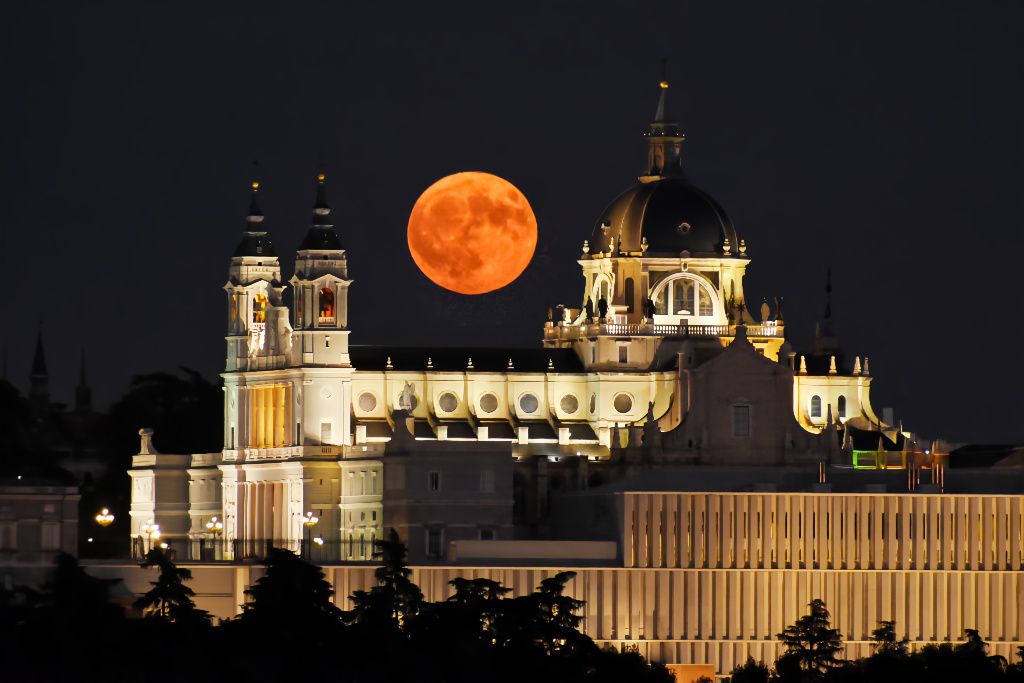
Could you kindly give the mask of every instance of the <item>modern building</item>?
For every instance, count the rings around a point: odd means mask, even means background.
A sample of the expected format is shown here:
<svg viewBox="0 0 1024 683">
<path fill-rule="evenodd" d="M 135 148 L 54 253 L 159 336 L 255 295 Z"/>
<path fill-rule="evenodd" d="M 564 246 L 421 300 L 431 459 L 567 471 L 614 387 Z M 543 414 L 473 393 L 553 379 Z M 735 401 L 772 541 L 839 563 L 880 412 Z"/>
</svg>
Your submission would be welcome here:
<svg viewBox="0 0 1024 683">
<path fill-rule="evenodd" d="M 587 602 L 585 628 L 599 642 L 640 644 L 646 654 L 669 663 L 713 665 L 721 675 L 746 658 L 778 655 L 775 635 L 817 596 L 828 601 L 855 657 L 880 619 L 891 619 L 916 643 L 960 638 L 963 627 L 977 627 L 1001 655 L 1024 643 L 1024 467 L 1019 450 L 979 455 L 918 438 L 871 408 L 869 358 L 842 353 L 828 300 L 811 349 L 799 351 L 786 340 L 782 300 L 752 304 L 744 291 L 744 275 L 756 249 L 756 236 L 738 232 L 722 207 L 683 173 L 683 135 L 668 114 L 668 83 L 662 81 L 643 174 L 600 213 L 592 230 L 581 232 L 579 306 L 551 310 L 538 349 L 392 348 L 351 345 L 346 306 L 352 280 L 343 234 L 333 226 L 324 176 L 318 177 L 312 222 L 287 279 L 258 203 L 259 185 L 254 183 L 243 235 L 230 263 L 227 283 L 224 448 L 219 454 L 155 454 L 146 434 L 132 468 L 132 538 L 139 552 L 158 537 L 185 557 L 233 562 L 257 556 L 268 542 L 304 550 L 315 540 L 340 599 L 371 581 L 371 547 L 387 527 L 396 527 L 409 546 L 427 598 L 440 598 L 454 575 L 489 576 L 523 592 L 557 569 L 576 569 L 573 593 Z M 220 563 L 197 571 L 197 582 L 209 581 L 210 609 L 219 613 L 236 609 L 252 568 Z"/>
</svg>

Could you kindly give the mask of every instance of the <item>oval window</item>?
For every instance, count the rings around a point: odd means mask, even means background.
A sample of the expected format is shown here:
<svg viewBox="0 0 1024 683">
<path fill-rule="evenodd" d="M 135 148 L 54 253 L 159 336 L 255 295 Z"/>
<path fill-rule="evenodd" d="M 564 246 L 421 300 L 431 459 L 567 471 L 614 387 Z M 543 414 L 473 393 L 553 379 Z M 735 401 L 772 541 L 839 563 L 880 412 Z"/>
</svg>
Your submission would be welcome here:
<svg viewBox="0 0 1024 683">
<path fill-rule="evenodd" d="M 575 395 L 567 394 L 560 399 L 560 406 L 563 412 L 567 414 L 573 414 L 579 409 L 579 402 Z"/>
<path fill-rule="evenodd" d="M 458 399 L 454 393 L 450 392 L 445 392 L 438 398 L 438 405 L 442 411 L 449 413 L 454 412 L 458 406 Z"/>
<path fill-rule="evenodd" d="M 365 412 L 370 412 L 376 409 L 377 403 L 376 397 L 371 392 L 364 392 L 359 396 L 358 403 L 360 409 Z"/>
<path fill-rule="evenodd" d="M 618 413 L 627 413 L 633 408 L 633 397 L 625 393 L 621 393 L 616 395 L 613 401 L 613 406 Z"/>
<path fill-rule="evenodd" d="M 486 413 L 492 413 L 496 411 L 498 406 L 498 400 L 496 396 L 490 392 L 480 397 L 479 403 L 480 410 Z"/>
<path fill-rule="evenodd" d="M 534 394 L 524 394 L 519 401 L 519 406 L 522 412 L 527 414 L 531 414 L 536 412 L 539 406 L 539 400 Z"/>
</svg>

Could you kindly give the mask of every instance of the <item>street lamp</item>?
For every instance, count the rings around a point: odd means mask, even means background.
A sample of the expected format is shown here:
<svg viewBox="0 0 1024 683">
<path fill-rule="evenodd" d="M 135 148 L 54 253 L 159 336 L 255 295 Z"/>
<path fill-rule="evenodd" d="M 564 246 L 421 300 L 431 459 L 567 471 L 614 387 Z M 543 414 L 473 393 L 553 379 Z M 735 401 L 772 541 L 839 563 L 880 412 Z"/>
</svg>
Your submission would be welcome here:
<svg viewBox="0 0 1024 683">
<path fill-rule="evenodd" d="M 218 519 L 218 516 L 212 516 L 205 526 L 208 531 L 212 536 L 213 542 L 213 551 L 214 559 L 216 559 L 218 540 L 219 536 L 223 533 L 223 522 Z"/>
<path fill-rule="evenodd" d="M 309 559 L 309 539 L 313 527 L 316 526 L 319 521 L 318 517 L 314 515 L 312 511 L 308 511 L 305 516 L 302 523 L 306 530 L 307 541 L 306 545 L 307 549 L 307 559 Z"/>
<path fill-rule="evenodd" d="M 153 546 L 154 542 L 160 539 L 161 536 L 160 525 L 155 523 L 153 519 L 149 519 L 141 528 L 141 532 L 149 538 L 149 545 L 146 550 Z"/>
<path fill-rule="evenodd" d="M 111 514 L 108 508 L 103 508 L 95 517 L 95 522 L 102 527 L 106 528 L 114 522 L 115 516 Z"/>
</svg>

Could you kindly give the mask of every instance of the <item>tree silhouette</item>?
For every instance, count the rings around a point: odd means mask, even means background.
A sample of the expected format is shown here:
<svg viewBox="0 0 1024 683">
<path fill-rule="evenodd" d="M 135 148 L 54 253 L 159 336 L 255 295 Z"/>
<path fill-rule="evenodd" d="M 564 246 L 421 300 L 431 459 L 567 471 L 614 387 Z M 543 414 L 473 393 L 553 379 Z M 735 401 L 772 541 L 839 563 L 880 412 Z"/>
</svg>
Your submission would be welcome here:
<svg viewBox="0 0 1024 683">
<path fill-rule="evenodd" d="M 402 631 L 407 628 L 423 606 L 423 596 L 418 586 L 411 581 L 411 572 L 406 563 L 406 549 L 394 529 L 390 529 L 387 540 L 377 540 L 375 556 L 381 557 L 383 563 L 375 572 L 376 585 L 369 591 L 355 591 L 352 595 L 353 609 L 345 614 L 347 623 L 365 626 L 388 632 Z"/>
<path fill-rule="evenodd" d="M 245 591 L 251 600 L 244 605 L 240 620 L 246 624 L 279 628 L 288 625 L 310 629 L 332 629 L 339 626 L 342 613 L 332 600 L 334 591 L 320 567 L 307 563 L 289 550 L 271 547 L 264 561 L 267 570 L 264 575 Z"/>
<path fill-rule="evenodd" d="M 198 609 L 192 599 L 194 591 L 183 583 L 193 578 L 190 570 L 177 567 L 166 553 L 161 548 L 153 548 L 145 556 L 140 565 L 143 569 L 159 568 L 159 575 L 156 582 L 151 582 L 152 588 L 145 594 L 135 601 L 134 606 L 142 611 L 148 617 L 158 618 L 185 625 L 196 626 L 209 626 L 210 618 L 206 611 Z"/>
<path fill-rule="evenodd" d="M 753 660 L 749 655 L 745 663 L 734 668 L 730 675 L 730 683 L 768 683 L 770 676 L 770 668 L 762 662 Z"/>
<path fill-rule="evenodd" d="M 775 668 L 779 674 L 791 677 L 798 671 L 805 675 L 798 675 L 801 680 L 818 678 L 829 671 L 845 663 L 837 657 L 843 648 L 842 635 L 830 625 L 830 615 L 824 602 L 819 599 L 815 599 L 809 604 L 810 612 L 785 629 L 777 637 L 787 649 Z"/>
</svg>

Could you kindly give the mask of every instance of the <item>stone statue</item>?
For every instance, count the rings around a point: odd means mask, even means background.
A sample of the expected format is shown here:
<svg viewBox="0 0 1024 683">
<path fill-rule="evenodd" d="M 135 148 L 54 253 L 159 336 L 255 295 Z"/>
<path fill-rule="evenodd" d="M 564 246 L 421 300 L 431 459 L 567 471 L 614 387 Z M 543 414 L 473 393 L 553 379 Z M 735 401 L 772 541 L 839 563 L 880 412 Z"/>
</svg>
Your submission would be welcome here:
<svg viewBox="0 0 1024 683">
<path fill-rule="evenodd" d="M 598 311 L 600 319 L 603 320 L 607 317 L 608 309 L 608 304 L 607 300 L 602 296 L 598 301 Z"/>
<path fill-rule="evenodd" d="M 414 391 L 414 387 L 410 382 L 406 382 L 400 395 L 398 403 L 401 410 L 411 413 L 413 409 Z"/>
<path fill-rule="evenodd" d="M 586 319 L 588 323 L 593 319 L 594 315 L 594 308 L 592 298 L 588 297 L 585 307 Z"/>
<path fill-rule="evenodd" d="M 653 300 L 648 297 L 644 302 L 644 315 L 648 320 L 653 321 L 655 313 L 655 304 Z"/>
</svg>

